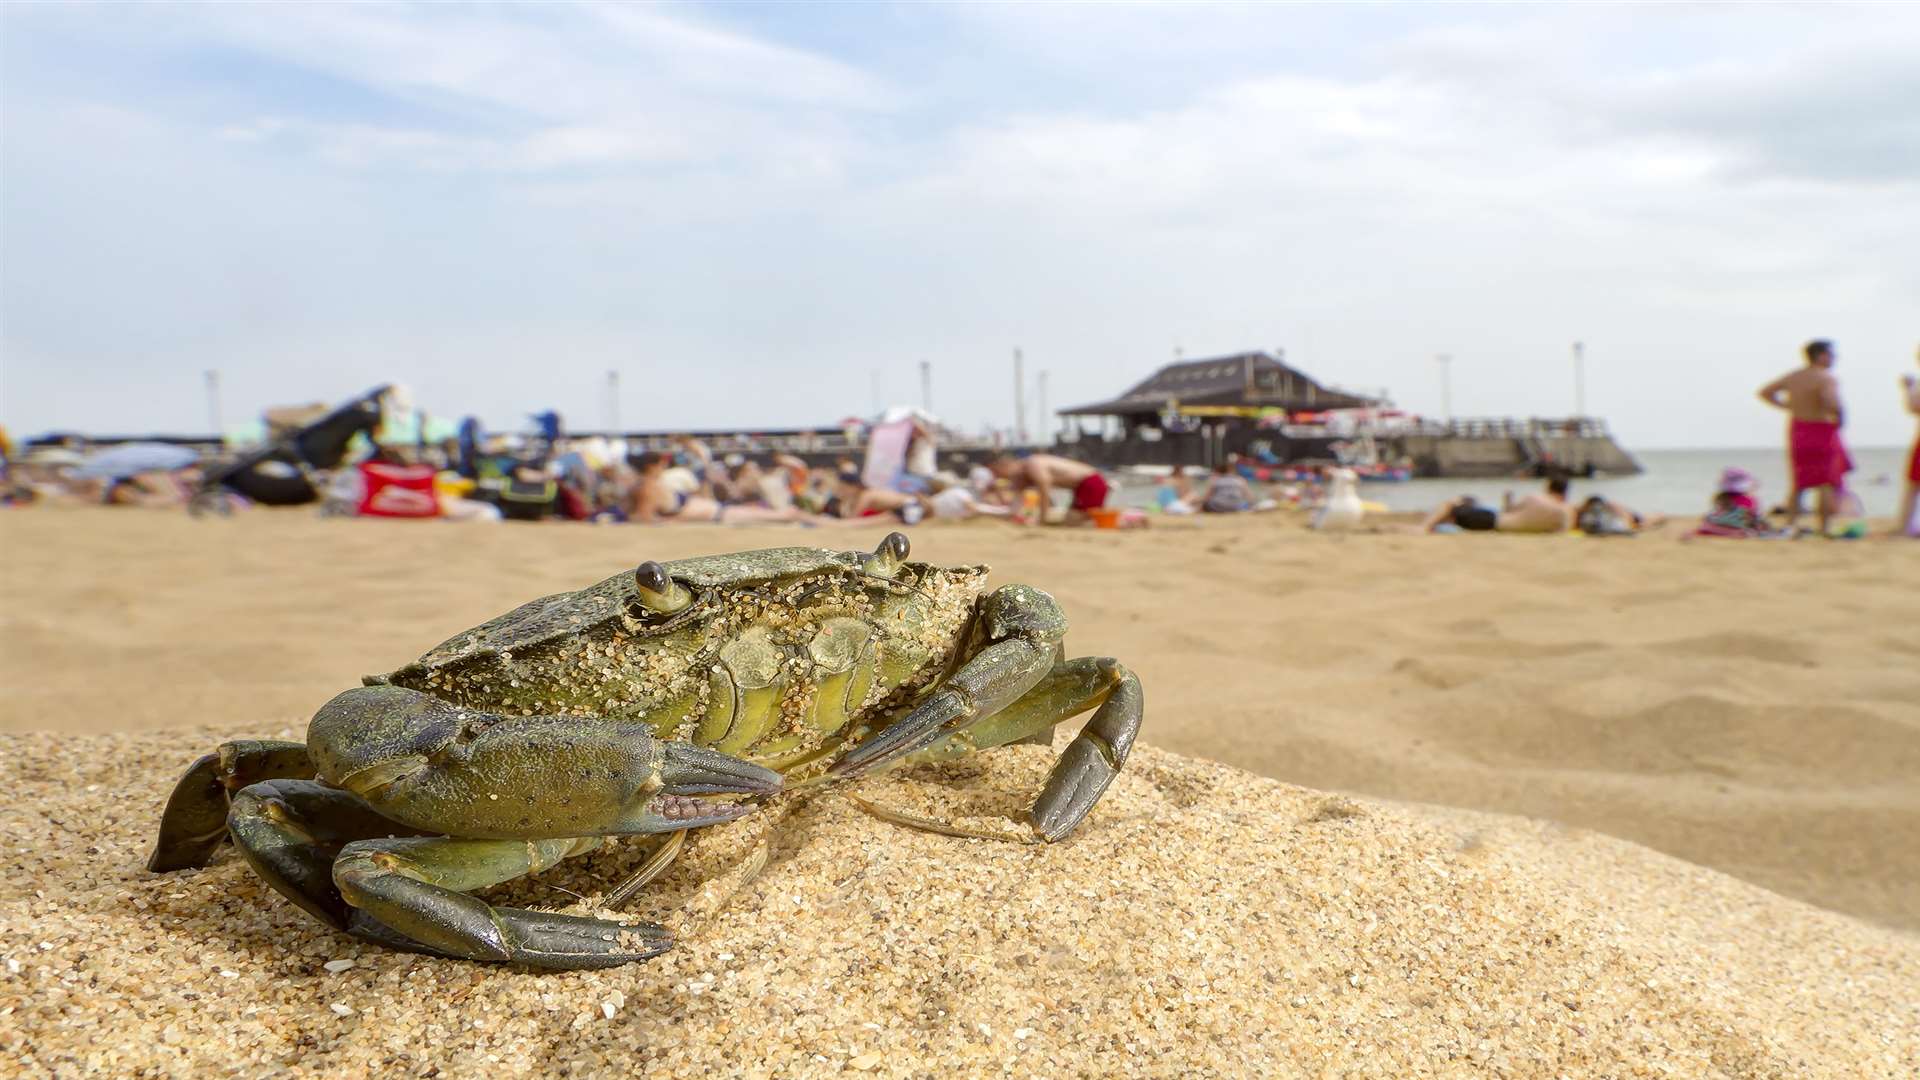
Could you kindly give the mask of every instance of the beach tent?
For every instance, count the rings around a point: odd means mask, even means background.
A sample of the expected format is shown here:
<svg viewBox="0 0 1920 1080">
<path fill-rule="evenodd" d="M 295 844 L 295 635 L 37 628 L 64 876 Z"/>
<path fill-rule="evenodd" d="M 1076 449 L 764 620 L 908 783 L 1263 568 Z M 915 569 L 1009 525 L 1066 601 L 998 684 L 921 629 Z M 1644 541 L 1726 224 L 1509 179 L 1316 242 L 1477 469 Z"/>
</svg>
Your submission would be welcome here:
<svg viewBox="0 0 1920 1080">
<path fill-rule="evenodd" d="M 198 452 L 190 448 L 165 443 L 147 442 L 132 442 L 96 452 L 74 469 L 74 475 L 87 478 L 122 479 L 149 472 L 167 472 L 194 464 L 199 460 Z"/>
<path fill-rule="evenodd" d="M 908 453 L 914 436 L 916 422 L 930 429 L 937 429 L 938 419 L 918 407 L 898 406 L 886 411 L 871 428 L 868 437 L 866 455 L 861 474 L 863 486 L 896 491 L 906 470 Z"/>
</svg>

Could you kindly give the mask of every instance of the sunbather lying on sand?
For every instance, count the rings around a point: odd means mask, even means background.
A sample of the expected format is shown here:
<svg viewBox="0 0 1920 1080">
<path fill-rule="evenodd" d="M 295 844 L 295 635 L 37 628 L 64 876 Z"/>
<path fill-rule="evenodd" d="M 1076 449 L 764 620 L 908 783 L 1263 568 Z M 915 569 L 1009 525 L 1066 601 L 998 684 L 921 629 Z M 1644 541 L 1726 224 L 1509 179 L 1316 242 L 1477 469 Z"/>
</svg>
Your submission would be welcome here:
<svg viewBox="0 0 1920 1080">
<path fill-rule="evenodd" d="M 777 509 L 761 505 L 724 505 L 708 495 L 678 490 L 665 479 L 666 471 L 673 461 L 672 454 L 656 453 L 648 456 L 644 461 L 629 513 L 629 521 L 646 524 L 673 522 L 716 522 L 728 524 L 811 521 L 814 517 L 793 506 Z"/>
<path fill-rule="evenodd" d="M 1575 513 L 1575 527 L 1587 536 L 1631 536 L 1648 529 L 1656 528 L 1665 523 L 1666 517 L 1661 514 L 1644 515 L 1618 502 L 1596 495 L 1584 501 Z"/>
<path fill-rule="evenodd" d="M 1784 530 L 1775 530 L 1762 510 L 1757 497 L 1759 482 L 1748 470 L 1735 466 L 1723 470 L 1709 508 L 1693 535 L 1729 538 L 1774 538 L 1787 535 Z"/>
<path fill-rule="evenodd" d="M 935 492 L 924 501 L 935 518 L 943 520 L 962 520 L 983 516 L 996 518 L 1013 523 L 1014 517 L 1010 508 L 990 501 L 975 493 L 967 483 L 955 475 L 937 472 L 930 478 Z"/>
<path fill-rule="evenodd" d="M 1423 531 L 1493 531 L 1548 534 L 1567 532 L 1573 525 L 1573 513 L 1567 502 L 1569 481 L 1563 474 L 1549 477 L 1544 491 L 1514 498 L 1509 494 L 1504 501 L 1504 508 L 1498 512 L 1477 502 L 1472 496 L 1464 496 L 1437 509 L 1423 524 Z"/>
</svg>

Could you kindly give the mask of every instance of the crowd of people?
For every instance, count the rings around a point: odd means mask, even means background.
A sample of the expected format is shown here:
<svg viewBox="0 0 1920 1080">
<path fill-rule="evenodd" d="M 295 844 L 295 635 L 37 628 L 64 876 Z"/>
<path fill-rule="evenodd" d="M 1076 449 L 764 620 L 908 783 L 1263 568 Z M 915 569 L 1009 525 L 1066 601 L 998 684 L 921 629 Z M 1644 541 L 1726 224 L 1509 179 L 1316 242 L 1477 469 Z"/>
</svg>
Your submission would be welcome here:
<svg viewBox="0 0 1920 1080">
<path fill-rule="evenodd" d="M 1757 394 L 1764 403 L 1788 413 L 1787 454 L 1791 477 L 1787 501 L 1764 509 L 1757 479 L 1746 467 L 1729 466 L 1722 471 L 1699 524 L 1688 536 L 1779 539 L 1809 536 L 1856 539 L 1867 535 L 1859 498 L 1847 486 L 1855 465 L 1842 437 L 1845 413 L 1834 371 L 1837 355 L 1832 343 L 1821 338 L 1803 347 L 1804 365 L 1764 385 Z M 1549 470 L 1544 490 L 1516 497 L 1509 494 L 1498 509 L 1467 495 L 1438 507 L 1421 525 L 1425 532 L 1460 532 L 1581 533 L 1601 536 L 1632 535 L 1659 523 L 1660 517 L 1642 515 L 1598 495 L 1576 504 L 1570 497 L 1572 477 L 1563 471 Z M 1895 534 L 1920 539 L 1920 439 L 1917 435 L 1908 458 L 1904 489 L 1895 521 Z M 1899 378 L 1906 412 L 1920 419 L 1920 377 L 1909 371 Z M 1811 531 L 1800 526 L 1810 494 L 1817 526 Z M 1836 526 L 1842 516 L 1857 519 Z"/>
<path fill-rule="evenodd" d="M 1758 399 L 1788 415 L 1786 447 L 1790 470 L 1790 492 L 1785 503 L 1762 513 L 1757 482 L 1745 469 L 1733 467 L 1724 471 L 1711 505 L 1695 535 L 1740 537 L 1797 538 L 1804 536 L 1855 538 L 1866 535 L 1865 522 L 1855 520 L 1836 526 L 1836 518 L 1860 516 L 1862 505 L 1847 483 L 1856 466 L 1842 436 L 1846 416 L 1835 371 L 1838 358 L 1833 342 L 1818 338 L 1803 346 L 1803 365 L 1759 388 Z M 1909 454 L 1903 493 L 1895 519 L 1895 534 L 1920 539 L 1920 439 L 1918 435 Z M 1920 376 L 1908 371 L 1899 378 L 1904 411 L 1920 419 Z M 1814 531 L 1800 527 L 1809 494 L 1813 497 Z"/>
<path fill-rule="evenodd" d="M 1142 510 L 1112 507 L 1113 486 L 1100 470 L 1086 463 L 1046 452 L 939 457 L 939 429 L 927 416 L 908 410 L 875 426 L 864 462 L 845 455 L 826 468 L 791 453 L 756 446 L 719 452 L 694 435 L 675 435 L 664 448 L 640 448 L 602 437 L 566 439 L 554 414 L 539 414 L 537 435 L 482 437 L 472 420 L 452 439 L 395 443 L 377 441 L 387 387 L 237 460 L 205 461 L 191 449 L 160 443 L 131 443 L 85 455 L 70 446 L 43 446 L 21 455 L 0 430 L 0 499 L 9 504 L 64 498 L 111 505 L 214 507 L 319 503 L 329 512 L 468 520 L 547 519 L 654 524 L 786 522 L 810 526 L 982 518 L 1022 524 L 1144 524 Z M 1754 474 L 1736 465 L 1723 470 L 1699 525 L 1689 535 L 1748 538 L 1865 535 L 1864 523 L 1833 524 L 1859 503 L 1845 483 L 1854 466 L 1841 437 L 1843 421 L 1832 343 L 1817 339 L 1804 348 L 1805 365 L 1760 388 L 1760 399 L 1787 413 L 1792 489 L 1785 503 L 1765 510 Z M 1272 486 L 1254 461 L 1231 455 L 1197 477 L 1177 468 L 1159 483 L 1149 507 L 1165 514 L 1236 514 L 1294 506 L 1315 507 L 1314 527 L 1349 526 L 1365 513 L 1344 469 L 1317 469 Z M 1581 533 L 1592 536 L 1633 536 L 1663 522 L 1601 495 L 1572 498 L 1573 474 L 1550 466 L 1540 491 L 1505 496 L 1498 507 L 1466 495 L 1437 507 L 1419 526 L 1425 532 Z M 1920 438 L 1909 459 L 1895 532 L 1920 538 Z M 1920 378 L 1909 372 L 1901 380 L 1906 410 L 1920 419 Z M 1799 528 L 1808 494 L 1814 496 L 1815 533 Z M 894 454 L 877 454 L 882 426 L 888 429 Z"/>
<path fill-rule="evenodd" d="M 556 418 L 543 413 L 537 434 L 482 437 L 475 426 L 439 443 L 379 441 L 377 408 L 342 438 L 339 454 L 313 459 L 297 431 L 285 433 L 277 445 L 208 460 L 191 449 L 162 443 L 135 443 L 84 453 L 78 447 L 42 446 L 22 455 L 0 437 L 0 487 L 9 503 L 68 501 L 98 504 L 211 508 L 226 512 L 252 505 L 318 504 L 325 513 L 466 520 L 570 520 L 599 522 L 856 524 L 883 517 L 894 523 L 981 518 L 1017 523 L 1080 523 L 1107 507 L 1107 480 L 1089 465 L 1051 454 L 957 456 L 940 461 L 936 426 L 917 418 L 897 464 L 841 456 L 831 466 L 811 465 L 796 454 L 760 448 L 716 452 L 705 439 L 676 435 L 663 450 L 630 446 L 620 439 L 562 436 Z"/>
<path fill-rule="evenodd" d="M 1804 365 L 1763 386 L 1757 394 L 1764 403 L 1788 413 L 1787 449 L 1792 471 L 1792 492 L 1785 510 L 1784 529 L 1797 535 L 1806 495 L 1814 494 L 1818 533 L 1829 536 L 1832 519 L 1848 507 L 1847 477 L 1855 467 L 1842 435 L 1846 415 L 1834 370 L 1838 357 L 1832 342 L 1818 338 L 1803 347 Z M 1896 521 L 1899 531 L 1909 537 L 1920 537 L 1920 438 L 1916 438 L 1909 460 L 1905 488 Z M 1909 371 L 1900 378 L 1905 410 L 1920 418 L 1920 377 Z"/>
<path fill-rule="evenodd" d="M 1498 508 L 1483 503 L 1470 495 L 1448 502 L 1437 509 L 1421 524 L 1421 530 L 1434 533 L 1491 532 L 1546 534 L 1577 532 L 1591 536 L 1626 536 L 1661 526 L 1665 515 L 1640 513 L 1598 494 L 1575 503 L 1571 495 L 1572 475 L 1562 471 L 1549 471 L 1542 490 L 1517 496 L 1507 492 Z"/>
</svg>

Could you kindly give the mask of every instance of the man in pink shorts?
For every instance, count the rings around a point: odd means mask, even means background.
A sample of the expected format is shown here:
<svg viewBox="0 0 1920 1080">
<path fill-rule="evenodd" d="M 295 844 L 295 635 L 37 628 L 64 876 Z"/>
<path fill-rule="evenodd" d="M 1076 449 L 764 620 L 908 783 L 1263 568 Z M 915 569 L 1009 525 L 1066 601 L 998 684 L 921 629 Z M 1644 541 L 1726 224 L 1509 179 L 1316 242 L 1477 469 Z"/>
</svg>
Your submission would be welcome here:
<svg viewBox="0 0 1920 1080">
<path fill-rule="evenodd" d="M 1920 434 L 1917 434 L 1910 456 L 1907 472 L 1906 484 L 1897 528 L 1910 538 L 1920 538 Z M 1916 418 L 1920 418 L 1920 379 L 1912 373 L 1906 373 L 1902 378 L 1906 407 Z"/>
<path fill-rule="evenodd" d="M 1831 341 L 1813 340 L 1804 347 L 1806 366 L 1771 382 L 1758 392 L 1762 401 L 1789 412 L 1788 445 L 1793 487 L 1786 527 L 1793 529 L 1802 511 L 1805 491 L 1814 490 L 1820 531 L 1824 536 L 1844 490 L 1845 476 L 1854 466 L 1841 438 L 1843 414 L 1833 369 L 1835 356 Z"/>
</svg>

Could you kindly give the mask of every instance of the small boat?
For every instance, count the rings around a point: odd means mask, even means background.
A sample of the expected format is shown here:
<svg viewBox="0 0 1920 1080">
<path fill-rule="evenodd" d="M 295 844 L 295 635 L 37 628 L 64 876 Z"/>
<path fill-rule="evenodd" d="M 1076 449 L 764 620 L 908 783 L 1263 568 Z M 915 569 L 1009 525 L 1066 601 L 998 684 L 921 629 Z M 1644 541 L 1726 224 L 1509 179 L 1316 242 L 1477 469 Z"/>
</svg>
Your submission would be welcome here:
<svg viewBox="0 0 1920 1080">
<path fill-rule="evenodd" d="M 1412 479 L 1412 471 L 1410 467 L 1402 465 L 1390 466 L 1382 464 L 1369 467 L 1354 467 L 1359 482 L 1388 482 L 1397 483 L 1406 482 Z"/>
</svg>

